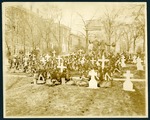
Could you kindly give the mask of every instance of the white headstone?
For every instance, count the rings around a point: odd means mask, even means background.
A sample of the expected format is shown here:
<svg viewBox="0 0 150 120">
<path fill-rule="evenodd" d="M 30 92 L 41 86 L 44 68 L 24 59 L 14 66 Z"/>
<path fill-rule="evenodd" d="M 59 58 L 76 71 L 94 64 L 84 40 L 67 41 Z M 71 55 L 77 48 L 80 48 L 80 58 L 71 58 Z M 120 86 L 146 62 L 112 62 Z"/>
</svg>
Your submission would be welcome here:
<svg viewBox="0 0 150 120">
<path fill-rule="evenodd" d="M 24 66 L 27 66 L 28 64 L 28 59 L 30 58 L 26 57 L 22 60 L 24 60 Z"/>
<path fill-rule="evenodd" d="M 96 76 L 97 78 L 97 74 L 94 70 L 93 68 L 90 72 L 89 70 L 89 76 L 91 76 L 91 80 L 89 82 L 89 88 L 97 88 L 97 82 L 95 78 Z"/>
<path fill-rule="evenodd" d="M 88 46 L 88 50 L 93 50 L 93 44 L 91 42 Z"/>
<path fill-rule="evenodd" d="M 118 53 L 120 52 L 120 43 L 119 41 L 116 43 L 115 52 Z"/>
<path fill-rule="evenodd" d="M 140 60 L 142 59 L 138 57 L 137 60 L 137 65 L 136 63 L 137 66 L 137 70 L 143 70 L 143 65 L 140 63 L 144 61 Z"/>
<path fill-rule="evenodd" d="M 45 80 L 42 74 L 40 74 L 38 78 L 37 83 L 41 84 L 46 82 L 45 81 Z"/>
<path fill-rule="evenodd" d="M 130 77 L 133 77 L 133 75 L 132 73 L 131 75 L 129 70 L 125 72 L 127 73 L 123 75 L 126 77 L 125 83 L 124 81 L 123 86 L 123 90 L 128 91 L 135 91 L 133 88 L 133 84 L 130 79 Z"/>
<path fill-rule="evenodd" d="M 85 58 L 83 57 L 81 61 L 80 61 L 82 65 L 85 63 Z"/>
<path fill-rule="evenodd" d="M 121 65 L 122 67 L 126 67 L 125 61 L 125 57 L 123 56 L 122 55 L 121 61 Z"/>
<path fill-rule="evenodd" d="M 137 58 L 134 54 L 133 59 L 133 63 L 136 63 L 137 62 L 136 59 Z"/>
<path fill-rule="evenodd" d="M 27 66 L 28 64 L 28 62 L 26 60 L 24 63 L 24 66 Z"/>
<path fill-rule="evenodd" d="M 53 81 L 52 83 L 51 79 L 47 79 L 46 82 L 47 85 L 53 85 Z"/>
<path fill-rule="evenodd" d="M 38 74 L 36 73 L 34 73 L 33 79 L 34 77 L 33 82 L 33 84 L 37 84 L 37 82 Z"/>
<path fill-rule="evenodd" d="M 34 78 L 33 80 L 33 84 L 37 84 L 37 80 Z"/>
<path fill-rule="evenodd" d="M 66 78 L 61 78 L 61 84 L 64 85 L 66 84 L 65 79 Z"/>
</svg>

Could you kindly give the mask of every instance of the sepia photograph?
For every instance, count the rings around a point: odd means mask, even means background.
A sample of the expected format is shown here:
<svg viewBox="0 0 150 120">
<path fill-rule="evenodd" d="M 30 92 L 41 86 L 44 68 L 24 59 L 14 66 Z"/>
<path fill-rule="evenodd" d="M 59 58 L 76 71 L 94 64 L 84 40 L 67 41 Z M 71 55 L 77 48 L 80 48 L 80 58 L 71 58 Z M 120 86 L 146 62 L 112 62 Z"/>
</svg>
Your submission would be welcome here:
<svg viewBox="0 0 150 120">
<path fill-rule="evenodd" d="M 146 2 L 2 2 L 2 37 L 3 57 L 3 114 L 4 118 L 148 118 L 148 63 L 147 26 L 147 6 Z"/>
</svg>

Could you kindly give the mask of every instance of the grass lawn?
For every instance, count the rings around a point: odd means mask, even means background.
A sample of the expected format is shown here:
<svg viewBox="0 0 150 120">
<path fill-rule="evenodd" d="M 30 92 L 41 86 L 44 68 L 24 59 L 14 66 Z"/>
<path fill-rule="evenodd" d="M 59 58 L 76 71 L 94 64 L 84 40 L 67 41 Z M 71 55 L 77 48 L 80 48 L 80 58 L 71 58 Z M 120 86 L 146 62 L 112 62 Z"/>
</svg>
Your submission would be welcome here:
<svg viewBox="0 0 150 120">
<path fill-rule="evenodd" d="M 5 112 L 6 116 L 62 116 L 101 116 L 99 117 L 106 116 L 144 116 L 146 111 L 145 104 L 145 82 L 134 82 L 134 86 L 135 92 L 128 92 L 122 90 L 122 86 L 123 82 L 119 81 L 113 81 L 113 88 L 105 88 L 91 89 L 84 87 L 73 86 L 65 85 L 60 85 L 51 87 L 44 85 L 36 85 L 30 84 L 32 78 L 10 77 L 10 76 L 5 79 L 6 83 L 5 88 Z"/>
<path fill-rule="evenodd" d="M 127 70 L 130 70 L 131 74 L 133 74 L 133 77 L 131 78 L 136 79 L 145 79 L 145 67 L 144 65 L 144 70 L 137 70 L 137 69 L 136 65 L 131 64 L 127 64 L 127 66 L 121 69 L 121 73 L 116 73 L 118 72 L 114 73 L 114 77 L 117 78 L 125 78 L 125 76 L 123 76 L 124 72 L 125 74 Z"/>
</svg>

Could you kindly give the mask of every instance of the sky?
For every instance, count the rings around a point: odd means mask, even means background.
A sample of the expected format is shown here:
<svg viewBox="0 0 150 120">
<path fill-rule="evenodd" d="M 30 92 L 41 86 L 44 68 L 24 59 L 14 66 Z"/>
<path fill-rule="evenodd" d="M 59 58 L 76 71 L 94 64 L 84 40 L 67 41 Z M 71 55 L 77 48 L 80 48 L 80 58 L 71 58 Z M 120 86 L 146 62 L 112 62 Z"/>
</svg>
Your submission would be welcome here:
<svg viewBox="0 0 150 120">
<path fill-rule="evenodd" d="M 29 9 L 32 4 L 33 11 L 36 12 L 37 9 L 39 9 L 40 13 L 42 16 L 46 16 L 46 11 L 44 11 L 40 8 L 47 5 L 52 6 L 50 5 L 55 5 L 62 10 L 62 15 L 61 24 L 63 24 L 67 26 L 71 27 L 72 32 L 75 33 L 79 33 L 84 32 L 84 25 L 82 19 L 79 15 L 80 14 L 83 18 L 85 20 L 90 20 L 93 16 L 93 20 L 94 19 L 102 18 L 104 15 L 104 13 L 108 12 L 112 13 L 119 10 L 120 12 L 119 11 L 120 16 L 122 16 L 120 20 L 123 18 L 123 20 L 125 20 L 124 17 L 131 14 L 131 12 L 129 8 L 132 7 L 133 4 L 140 4 L 142 3 L 130 2 L 131 3 L 123 2 L 102 2 L 22 2 L 16 3 L 12 2 L 14 3 L 9 3 L 10 5 L 15 4 L 20 4 L 24 7 L 28 9 Z M 130 19 L 126 19 L 126 21 L 131 21 Z M 124 11 L 123 9 L 124 7 Z"/>
</svg>

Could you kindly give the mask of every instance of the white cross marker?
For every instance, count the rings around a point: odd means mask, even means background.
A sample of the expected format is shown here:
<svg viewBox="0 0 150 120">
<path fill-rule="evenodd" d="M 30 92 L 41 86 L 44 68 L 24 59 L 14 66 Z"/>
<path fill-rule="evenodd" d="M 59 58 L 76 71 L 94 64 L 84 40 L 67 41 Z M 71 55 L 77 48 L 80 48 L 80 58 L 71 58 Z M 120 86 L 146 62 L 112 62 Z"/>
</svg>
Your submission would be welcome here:
<svg viewBox="0 0 150 120">
<path fill-rule="evenodd" d="M 29 57 L 30 53 L 28 52 L 26 55 Z"/>
<path fill-rule="evenodd" d="M 82 65 L 85 63 L 85 58 L 83 57 L 81 61 L 80 61 Z"/>
<path fill-rule="evenodd" d="M 45 66 L 46 62 L 46 61 L 44 57 L 40 60 Z"/>
<path fill-rule="evenodd" d="M 97 60 L 101 62 L 102 62 L 102 68 L 103 70 L 105 66 L 105 62 L 106 62 L 110 61 L 107 59 L 106 60 L 104 55 L 103 54 L 102 59 Z"/>
<path fill-rule="evenodd" d="M 70 58 L 68 58 L 68 60 L 67 61 L 69 65 L 70 62 Z"/>
<path fill-rule="evenodd" d="M 57 68 L 60 68 L 61 73 L 64 71 L 62 70 L 68 67 L 63 66 L 63 64 L 62 62 L 60 66 L 57 66 Z"/>
<path fill-rule="evenodd" d="M 79 52 L 80 56 L 83 50 L 80 49 Z"/>
<path fill-rule="evenodd" d="M 24 61 L 26 62 L 29 58 L 28 57 L 24 57 Z"/>
<path fill-rule="evenodd" d="M 15 57 L 17 57 L 16 53 L 14 56 Z"/>
<path fill-rule="evenodd" d="M 53 57 L 55 57 L 56 51 L 55 50 L 51 53 L 53 53 Z"/>
<path fill-rule="evenodd" d="M 45 57 L 47 61 L 49 60 L 50 56 L 47 54 Z"/>
<path fill-rule="evenodd" d="M 56 58 L 58 61 L 58 66 L 62 65 L 61 64 L 61 61 L 62 59 L 59 55 L 58 58 Z"/>
<path fill-rule="evenodd" d="M 136 63 L 137 62 L 136 59 L 137 58 L 134 54 L 133 59 L 133 63 Z"/>
<path fill-rule="evenodd" d="M 139 56 L 137 59 L 137 63 L 139 63 L 143 62 Z"/>
<path fill-rule="evenodd" d="M 16 58 L 13 58 L 13 62 L 16 62 Z"/>
<path fill-rule="evenodd" d="M 123 54 L 121 58 L 124 59 L 125 57 Z"/>
<path fill-rule="evenodd" d="M 97 73 L 93 70 L 92 69 L 89 73 L 89 74 L 91 77 L 91 79 L 95 79 L 95 76 L 97 76 Z"/>
<path fill-rule="evenodd" d="M 75 55 L 74 51 L 71 55 L 75 56 Z"/>
<path fill-rule="evenodd" d="M 125 60 L 124 54 L 123 56 L 122 54 L 121 61 L 121 65 L 122 67 L 126 67 Z"/>
<path fill-rule="evenodd" d="M 93 57 L 92 60 L 90 60 L 92 63 L 93 65 L 94 63 L 96 60 L 95 61 Z"/>
<path fill-rule="evenodd" d="M 37 56 L 33 54 L 33 60 L 35 60 L 35 56 Z"/>
<path fill-rule="evenodd" d="M 130 74 L 130 71 L 128 69 L 124 75 L 126 78 L 126 80 L 130 80 L 130 77 L 133 77 L 133 74 Z"/>
<path fill-rule="evenodd" d="M 27 57 L 26 57 L 22 60 L 24 60 L 24 65 L 27 66 L 27 62 L 29 58 Z"/>
<path fill-rule="evenodd" d="M 99 61 L 96 61 L 96 65 L 99 66 L 100 66 L 100 65 Z"/>
</svg>

